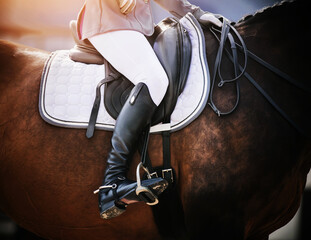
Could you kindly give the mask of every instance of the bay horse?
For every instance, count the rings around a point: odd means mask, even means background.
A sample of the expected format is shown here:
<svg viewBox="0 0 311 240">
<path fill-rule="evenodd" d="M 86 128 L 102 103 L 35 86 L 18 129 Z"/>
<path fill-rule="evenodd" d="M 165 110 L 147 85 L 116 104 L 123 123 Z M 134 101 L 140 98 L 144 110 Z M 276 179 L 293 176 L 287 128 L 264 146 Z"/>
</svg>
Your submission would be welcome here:
<svg viewBox="0 0 311 240">
<path fill-rule="evenodd" d="M 154 218 L 151 207 L 141 203 L 131 204 L 125 213 L 111 220 L 100 220 L 97 205 L 97 196 L 91 193 L 100 185 L 105 169 L 105 159 L 110 149 L 111 132 L 97 131 L 91 141 L 85 137 L 85 130 L 61 128 L 49 125 L 40 118 L 38 107 L 40 77 L 49 52 L 5 41 L 0 41 L 0 194 L 0 209 L 24 228 L 46 239 L 166 239 L 217 239 L 268 239 L 269 234 L 287 223 L 294 215 L 299 207 L 311 161 L 310 139 L 297 131 L 274 109 L 246 78 L 239 80 L 241 96 L 239 105 L 233 113 L 224 117 L 219 117 L 207 106 L 198 119 L 185 128 L 171 135 L 171 160 L 177 176 L 176 183 L 179 200 L 182 208 L 180 234 L 173 236 L 157 227 L 159 222 L 166 221 L 165 217 L 158 219 Z M 310 87 L 309 69 L 310 65 L 310 44 L 307 40 L 310 23 L 307 1 L 298 0 L 282 3 L 241 19 L 235 26 L 245 42 L 248 49 L 274 66 L 292 76 L 298 82 Z M 287 83 L 265 68 L 249 59 L 247 71 L 303 130 L 310 137 L 310 94 Z M 232 87 L 226 86 L 214 90 L 214 100 L 224 109 L 231 107 L 236 97 Z M 151 135 L 150 140 L 150 155 L 154 166 L 162 164 L 161 139 L 160 135 Z M 211 74 L 218 46 L 218 42 L 210 31 L 205 30 L 206 48 Z M 226 79 L 233 72 L 232 67 L 224 60 L 221 69 Z M 140 158 L 136 154 L 129 173 L 130 178 L 135 178 L 135 169 Z"/>
</svg>

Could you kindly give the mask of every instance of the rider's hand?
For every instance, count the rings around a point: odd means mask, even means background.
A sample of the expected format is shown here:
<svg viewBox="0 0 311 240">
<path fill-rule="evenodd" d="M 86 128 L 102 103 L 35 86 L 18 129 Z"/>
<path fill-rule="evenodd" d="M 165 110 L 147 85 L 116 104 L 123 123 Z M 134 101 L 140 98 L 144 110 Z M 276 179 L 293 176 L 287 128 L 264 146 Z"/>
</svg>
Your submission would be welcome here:
<svg viewBox="0 0 311 240">
<path fill-rule="evenodd" d="M 127 14 L 133 11 L 136 5 L 136 0 L 116 0 L 118 1 L 121 13 L 126 14 Z"/>
<path fill-rule="evenodd" d="M 214 25 L 218 27 L 222 27 L 222 23 L 214 14 L 207 12 L 206 12 L 199 17 L 197 19 L 201 25 L 202 24 L 203 26 L 210 27 L 208 26 Z"/>
</svg>

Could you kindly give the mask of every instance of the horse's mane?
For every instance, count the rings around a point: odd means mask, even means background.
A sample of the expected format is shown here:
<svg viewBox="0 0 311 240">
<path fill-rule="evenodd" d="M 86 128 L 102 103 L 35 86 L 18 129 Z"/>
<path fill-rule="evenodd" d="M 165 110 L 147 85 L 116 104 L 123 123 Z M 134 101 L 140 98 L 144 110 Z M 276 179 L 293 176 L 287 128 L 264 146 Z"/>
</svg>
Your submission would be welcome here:
<svg viewBox="0 0 311 240">
<path fill-rule="evenodd" d="M 282 15 L 289 13 L 286 11 L 284 11 L 284 9 L 288 9 L 288 11 L 290 11 L 291 5 L 296 2 L 303 1 L 301 0 L 284 0 L 284 1 L 277 3 L 273 4 L 275 5 L 265 7 L 257 11 L 253 14 L 249 14 L 241 18 L 237 23 L 238 24 L 248 23 L 269 17 L 278 15 L 278 17 L 282 17 L 278 14 L 284 14 Z"/>
</svg>

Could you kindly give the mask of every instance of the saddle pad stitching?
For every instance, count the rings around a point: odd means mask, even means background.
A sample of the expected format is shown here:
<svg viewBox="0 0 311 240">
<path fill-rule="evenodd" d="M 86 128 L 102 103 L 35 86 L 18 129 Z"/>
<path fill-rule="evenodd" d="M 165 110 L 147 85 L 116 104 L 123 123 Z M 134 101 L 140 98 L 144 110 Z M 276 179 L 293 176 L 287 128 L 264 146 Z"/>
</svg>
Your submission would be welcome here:
<svg viewBox="0 0 311 240">
<path fill-rule="evenodd" d="M 40 92 L 41 92 L 39 100 L 39 104 L 41 104 L 41 107 L 39 108 L 41 116 L 42 116 L 43 113 L 42 108 L 46 114 L 45 117 L 48 119 L 52 119 L 58 122 L 59 120 L 60 124 L 64 122 L 75 124 L 76 123 L 81 124 L 79 123 L 84 123 L 86 122 L 81 122 L 69 121 L 64 119 L 60 119 L 52 116 L 46 111 L 45 98 L 44 98 L 46 91 L 47 77 L 49 73 L 52 61 L 55 57 L 56 56 L 56 52 L 52 52 L 47 61 L 44 71 L 44 73 L 46 74 L 42 75 L 43 84 L 39 87 L 41 88 Z M 51 120 L 51 124 L 52 123 L 54 122 Z"/>
<path fill-rule="evenodd" d="M 46 62 L 41 79 L 40 93 L 39 98 L 39 111 L 42 118 L 49 123 L 56 126 L 70 128 L 87 128 L 88 124 L 88 122 L 75 121 L 58 118 L 53 116 L 47 111 L 45 101 L 45 97 L 47 80 L 53 59 L 57 56 L 58 53 L 64 51 L 62 50 L 52 52 Z M 114 124 L 104 123 L 96 123 L 96 125 L 100 125 L 106 127 L 111 127 L 111 131 L 114 127 Z"/>
</svg>

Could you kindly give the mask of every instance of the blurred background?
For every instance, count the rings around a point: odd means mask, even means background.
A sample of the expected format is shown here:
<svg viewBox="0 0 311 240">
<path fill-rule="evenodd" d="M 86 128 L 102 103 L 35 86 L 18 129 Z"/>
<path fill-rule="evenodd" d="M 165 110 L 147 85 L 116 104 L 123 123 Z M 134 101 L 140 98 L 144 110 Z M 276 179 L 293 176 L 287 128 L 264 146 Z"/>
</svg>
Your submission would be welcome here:
<svg viewBox="0 0 311 240">
<path fill-rule="evenodd" d="M 8 40 L 30 46 L 49 51 L 53 51 L 63 49 L 70 49 L 74 44 L 71 34 L 68 28 L 70 20 L 75 19 L 84 1 L 83 0 L 0 0 L 0 39 Z M 204 10 L 221 14 L 235 22 L 245 15 L 253 13 L 262 8 L 281 1 L 277 0 L 188 0 L 192 3 L 199 6 Z M 298 240 L 311 239 L 310 234 L 305 230 L 309 228 L 307 222 L 310 218 L 311 207 L 310 204 L 311 178 L 309 173 L 309 178 L 305 195 L 302 203 L 302 207 L 291 222 L 281 229 L 270 235 L 270 240 Z M 32 234 L 20 228 L 6 216 L 0 212 L 0 240 L 11 240 L 16 239 L 28 240 L 40 239 Z M 155 23 L 170 15 L 156 4 L 152 1 Z"/>
<path fill-rule="evenodd" d="M 51 51 L 62 49 L 68 49 L 72 47 L 73 43 L 68 27 L 70 20 L 75 19 L 79 10 L 83 4 L 84 0 L 7 0 L 0 0 L 0 38 Z M 215 13 L 219 13 L 234 21 L 240 19 L 243 15 L 254 12 L 263 7 L 277 2 L 277 0 L 192 0 L 191 3 L 201 6 L 202 9 Z M 169 14 L 152 2 L 154 12 L 155 22 L 157 23 Z"/>
</svg>

